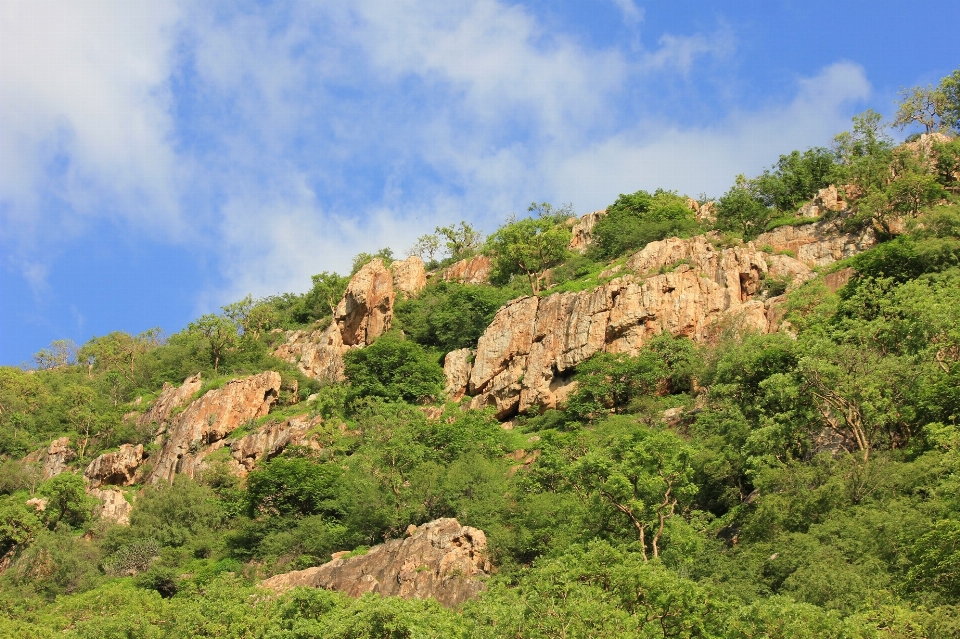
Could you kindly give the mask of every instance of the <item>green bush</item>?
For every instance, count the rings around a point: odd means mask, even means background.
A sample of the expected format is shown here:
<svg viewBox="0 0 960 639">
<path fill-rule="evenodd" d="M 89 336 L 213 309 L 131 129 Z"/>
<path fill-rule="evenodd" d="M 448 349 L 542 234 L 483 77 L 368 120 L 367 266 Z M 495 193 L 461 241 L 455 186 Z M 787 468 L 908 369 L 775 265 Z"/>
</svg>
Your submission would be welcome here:
<svg viewBox="0 0 960 639">
<path fill-rule="evenodd" d="M 621 194 L 615 202 L 607 208 L 606 215 L 600 218 L 593 230 L 594 242 L 588 251 L 589 256 L 598 260 L 609 260 L 642 248 L 650 242 L 673 236 L 687 237 L 700 230 L 695 212 L 687 206 L 685 199 L 675 193 L 659 189 L 653 195 L 643 190 L 628 195 Z"/>
<path fill-rule="evenodd" d="M 378 397 L 386 399 L 413 402 L 439 397 L 442 393 L 445 380 L 442 369 L 421 346 L 411 341 L 404 340 L 389 333 L 363 349 L 353 349 L 344 354 L 345 373 L 351 385 L 350 400 L 362 397 Z"/>
</svg>

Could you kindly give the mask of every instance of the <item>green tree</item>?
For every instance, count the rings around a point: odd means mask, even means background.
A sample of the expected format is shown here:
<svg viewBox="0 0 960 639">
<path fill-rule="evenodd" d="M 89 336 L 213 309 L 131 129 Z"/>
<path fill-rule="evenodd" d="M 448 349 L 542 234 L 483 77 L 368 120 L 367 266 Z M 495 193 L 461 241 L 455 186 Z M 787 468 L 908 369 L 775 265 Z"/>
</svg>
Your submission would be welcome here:
<svg viewBox="0 0 960 639">
<path fill-rule="evenodd" d="M 318 464 L 306 458 L 292 458 L 278 457 L 252 472 L 247 479 L 247 499 L 249 516 L 298 517 L 319 514 L 336 519 L 342 515 L 338 500 L 340 468 L 329 464 Z"/>
<path fill-rule="evenodd" d="M 616 201 L 606 209 L 606 214 L 598 221 L 593 230 L 594 243 L 587 254 L 597 259 L 608 260 L 642 248 L 650 242 L 673 236 L 687 237 L 699 229 L 695 213 L 677 193 L 659 189 L 652 194 L 642 190 L 628 195 L 620 194 Z"/>
<path fill-rule="evenodd" d="M 356 274 L 364 266 L 375 259 L 380 259 L 385 266 L 389 266 L 394 260 L 393 250 L 388 247 L 385 247 L 372 254 L 366 252 L 362 252 L 355 256 L 352 263 L 351 276 Z"/>
<path fill-rule="evenodd" d="M 212 314 L 206 314 L 188 325 L 186 332 L 196 336 L 205 341 L 214 369 L 214 375 L 218 373 L 219 364 L 228 350 L 236 345 L 238 338 L 238 324 L 229 317 Z"/>
<path fill-rule="evenodd" d="M 942 123 L 945 128 L 949 127 L 956 131 L 960 132 L 960 67 L 949 75 L 941 79 L 938 89 L 945 97 L 945 104 L 942 117 Z"/>
<path fill-rule="evenodd" d="M 445 247 L 450 261 L 457 261 L 470 256 L 480 248 L 483 238 L 481 233 L 465 221 L 455 224 L 436 228 L 436 232 L 444 241 Z"/>
<path fill-rule="evenodd" d="M 738 175 L 734 186 L 720 198 L 717 204 L 717 227 L 726 230 L 731 230 L 740 233 L 747 239 L 752 239 L 765 230 L 766 226 L 775 215 L 774 209 L 766 205 L 758 192 L 756 182 L 748 179 L 742 175 Z"/>
<path fill-rule="evenodd" d="M 142 356 L 163 344 L 162 330 L 157 326 L 134 336 L 121 331 L 112 332 L 102 337 L 94 337 L 80 348 L 78 358 L 81 362 L 85 362 L 92 372 L 103 373 L 113 371 L 119 372 L 128 383 L 134 384 L 138 364 Z"/>
<path fill-rule="evenodd" d="M 391 400 L 416 402 L 441 396 L 445 380 L 442 369 L 418 344 L 387 334 L 363 349 L 352 349 L 344 355 L 345 373 L 351 385 L 351 398 L 366 397 L 379 397 Z"/>
<path fill-rule="evenodd" d="M 543 271 L 561 262 L 567 255 L 571 234 L 569 229 L 550 214 L 550 209 L 542 205 L 531 205 L 530 210 L 539 211 L 538 217 L 519 220 L 512 217 L 487 239 L 486 250 L 492 254 L 494 263 L 494 280 L 507 281 L 513 275 L 521 274 L 526 276 L 535 295 L 539 294 Z"/>
<path fill-rule="evenodd" d="M 435 261 L 436 256 L 441 249 L 440 239 L 437 235 L 431 234 L 424 234 L 418 238 L 415 244 L 408 250 L 408 255 L 418 255 L 427 265 L 432 265 Z"/>
<path fill-rule="evenodd" d="M 928 85 L 927 87 L 916 87 L 900 90 L 901 100 L 897 103 L 898 109 L 893 122 L 893 126 L 901 130 L 915 123 L 924 126 L 926 133 L 931 133 L 941 128 L 947 107 L 948 99 L 946 94 L 941 90 Z"/>
<path fill-rule="evenodd" d="M 80 527 L 90 519 L 95 501 L 86 495 L 84 482 L 82 476 L 69 472 L 64 472 L 40 484 L 37 494 L 47 499 L 44 517 L 47 527 L 55 531 L 62 523 L 74 528 Z"/>
</svg>

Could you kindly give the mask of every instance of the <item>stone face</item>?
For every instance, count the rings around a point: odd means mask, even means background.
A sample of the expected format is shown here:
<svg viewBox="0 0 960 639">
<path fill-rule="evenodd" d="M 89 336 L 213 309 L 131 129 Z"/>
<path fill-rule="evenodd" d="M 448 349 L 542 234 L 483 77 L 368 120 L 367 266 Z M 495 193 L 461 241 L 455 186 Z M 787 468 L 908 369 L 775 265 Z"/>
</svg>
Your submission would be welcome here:
<svg viewBox="0 0 960 639">
<path fill-rule="evenodd" d="M 426 285 L 426 275 L 423 261 L 417 256 L 411 256 L 405 260 L 393 262 L 389 267 L 393 273 L 393 285 L 395 290 L 409 297 L 417 295 Z"/>
<path fill-rule="evenodd" d="M 444 359 L 444 373 L 446 380 L 446 392 L 456 401 L 460 400 L 467 391 L 472 365 L 473 351 L 467 347 L 448 353 Z"/>
<path fill-rule="evenodd" d="M 333 322 L 325 329 L 310 331 L 292 331 L 287 334 L 287 340 L 273 354 L 284 360 L 297 365 L 298 369 L 307 376 L 328 381 L 338 382 L 344 379 L 344 369 L 343 354 L 347 349 L 342 340 L 339 324 Z"/>
<path fill-rule="evenodd" d="M 118 451 L 101 455 L 92 461 L 87 467 L 83 475 L 88 479 L 90 488 L 96 488 L 105 484 L 120 486 L 126 486 L 135 483 L 137 470 L 145 457 L 143 446 L 139 445 L 123 444 Z"/>
<path fill-rule="evenodd" d="M 870 229 L 857 233 L 837 234 L 832 224 L 827 221 L 799 226 L 783 226 L 758 236 L 754 241 L 755 246 L 769 246 L 775 251 L 792 251 L 798 260 L 811 267 L 824 266 L 844 258 L 854 255 L 870 248 L 877 242 L 874 231 Z"/>
<path fill-rule="evenodd" d="M 466 284 L 481 284 L 487 282 L 492 268 L 492 264 L 490 258 L 485 255 L 478 255 L 473 257 L 458 261 L 445 269 L 442 276 L 445 281 L 451 281 Z"/>
<path fill-rule="evenodd" d="M 377 337 L 389 330 L 392 323 L 392 312 L 395 295 L 393 284 L 393 276 L 380 259 L 376 258 L 362 267 L 349 282 L 347 289 L 334 314 L 335 323 L 339 325 L 343 344 L 349 346 L 362 346 L 371 344 Z"/>
<path fill-rule="evenodd" d="M 704 342 L 712 338 L 721 319 L 747 330 L 764 332 L 769 328 L 763 301 L 753 299 L 760 291 L 762 281 L 772 273 L 776 276 L 810 278 L 813 272 L 803 264 L 787 256 L 770 256 L 748 244 L 718 251 L 704 236 L 683 240 L 676 238 L 651 243 L 628 260 L 627 266 L 636 274 L 619 277 L 591 291 L 561 293 L 541 298 L 529 297 L 514 300 L 500 310 L 479 341 L 468 387 L 473 407 L 493 406 L 501 419 L 534 407 L 553 408 L 570 393 L 570 377 L 575 366 L 598 352 L 635 354 L 653 336 L 663 331 Z"/>
<path fill-rule="evenodd" d="M 77 454 L 70 446 L 70 437 L 61 437 L 53 441 L 48 448 L 42 455 L 42 464 L 41 473 L 43 479 L 49 479 L 61 473 L 66 469 L 69 462 L 76 458 Z"/>
<path fill-rule="evenodd" d="M 151 482 L 171 482 L 177 472 L 193 475 L 201 448 L 207 447 L 203 454 L 209 454 L 223 445 L 224 438 L 247 421 L 266 415 L 278 398 L 281 382 L 279 373 L 268 371 L 255 376 L 230 381 L 223 388 L 210 391 L 189 405 L 182 413 L 171 420 L 166 441 L 157 456 L 150 477 Z"/>
<path fill-rule="evenodd" d="M 289 445 L 298 445 L 304 443 L 308 431 L 323 421 L 320 417 L 312 418 L 306 415 L 293 417 L 280 423 L 269 423 L 257 431 L 230 443 L 230 455 L 237 465 L 237 474 L 244 476 L 258 463 L 270 459 L 281 452 Z"/>
<path fill-rule="evenodd" d="M 586 214 L 572 227 L 571 231 L 572 235 L 569 246 L 570 250 L 583 254 L 592 242 L 593 238 L 592 233 L 593 229 L 598 221 L 607 213 L 605 209 Z"/>
<path fill-rule="evenodd" d="M 101 519 L 113 522 L 122 525 L 129 525 L 130 521 L 129 517 L 132 510 L 132 505 L 125 498 L 122 492 L 118 490 L 103 490 L 94 488 L 87 491 L 88 495 L 96 498 L 102 502 L 96 509 L 95 514 Z"/>
<path fill-rule="evenodd" d="M 201 376 L 199 373 L 185 379 L 183 384 L 179 387 L 174 387 L 166 382 L 159 396 L 151 408 L 137 419 L 137 425 L 146 426 L 152 423 L 156 423 L 160 432 L 164 431 L 172 411 L 184 405 L 202 386 Z"/>
<path fill-rule="evenodd" d="M 458 606 L 481 591 L 484 586 L 483 578 L 490 574 L 491 566 L 486 556 L 487 544 L 483 531 L 459 524 L 457 519 L 439 519 L 408 530 L 408 537 L 393 540 L 372 548 L 364 555 L 348 557 L 341 556 L 321 566 L 274 576 L 261 583 L 263 587 L 282 592 L 301 585 L 340 591 L 357 598 L 368 592 L 411 599 L 431 598 L 448 607 Z"/>
</svg>

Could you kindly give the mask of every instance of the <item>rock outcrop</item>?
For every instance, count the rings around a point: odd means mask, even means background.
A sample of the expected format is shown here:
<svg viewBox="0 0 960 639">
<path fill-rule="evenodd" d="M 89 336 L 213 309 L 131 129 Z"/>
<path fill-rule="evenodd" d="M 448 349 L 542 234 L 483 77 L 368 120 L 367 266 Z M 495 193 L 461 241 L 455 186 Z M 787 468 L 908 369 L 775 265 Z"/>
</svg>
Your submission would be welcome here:
<svg viewBox="0 0 960 639">
<path fill-rule="evenodd" d="M 241 476 L 246 475 L 257 463 L 270 459 L 284 450 L 287 446 L 305 444 L 307 432 L 323 421 L 320 417 L 311 418 L 305 415 L 290 418 L 282 422 L 268 424 L 254 432 L 230 443 L 230 453 L 232 458 L 237 464 L 236 473 Z"/>
<path fill-rule="evenodd" d="M 847 209 L 847 203 L 840 195 L 835 185 L 831 185 L 819 190 L 813 200 L 803 205 L 798 211 L 798 216 L 804 218 L 816 218 L 828 212 L 835 212 L 842 211 Z"/>
<path fill-rule="evenodd" d="M 88 495 L 100 500 L 101 504 L 95 508 L 95 515 L 101 519 L 113 522 L 122 525 L 129 525 L 132 506 L 125 498 L 123 493 L 118 490 L 105 490 L 93 488 L 87 490 Z"/>
<path fill-rule="evenodd" d="M 393 274 L 393 285 L 396 291 L 409 297 L 417 295 L 426 285 L 426 274 L 423 261 L 419 256 L 411 256 L 405 260 L 395 261 L 389 266 Z"/>
<path fill-rule="evenodd" d="M 266 415 L 278 398 L 281 382 L 279 373 L 268 371 L 258 375 L 230 381 L 223 388 L 209 391 L 171 420 L 166 441 L 157 456 L 149 478 L 151 482 L 171 482 L 176 473 L 184 473 L 193 476 L 198 454 L 204 446 L 210 447 L 206 452 L 210 452 L 223 445 L 223 440 L 238 427 L 250 420 Z"/>
<path fill-rule="evenodd" d="M 370 591 L 386 596 L 422 599 L 431 598 L 448 607 L 458 606 L 481 591 L 484 586 L 483 578 L 490 574 L 491 566 L 486 554 L 486 538 L 482 530 L 458 524 L 456 519 L 447 518 L 433 521 L 418 527 L 411 526 L 406 538 L 393 540 L 372 548 L 364 555 L 337 558 L 321 566 L 274 576 L 262 582 L 263 586 L 281 592 L 301 585 L 340 591 L 356 598 Z"/>
<path fill-rule="evenodd" d="M 343 297 L 338 305 L 334 314 L 335 323 L 339 326 L 343 344 L 347 346 L 368 345 L 377 337 L 389 330 L 392 323 L 392 313 L 395 296 L 392 273 L 386 268 L 381 260 L 377 258 L 363 266 L 350 281 Z"/>
<path fill-rule="evenodd" d="M 592 231 L 599 219 L 607 213 L 605 209 L 585 214 L 579 220 L 571 229 L 572 235 L 569 245 L 570 250 L 583 254 L 592 242 Z"/>
<path fill-rule="evenodd" d="M 467 347 L 448 353 L 444 359 L 444 373 L 446 381 L 446 391 L 454 401 L 459 401 L 466 393 L 472 368 L 473 351 Z"/>
<path fill-rule="evenodd" d="M 683 240 L 675 238 L 649 244 L 626 263 L 633 272 L 591 291 L 560 293 L 541 298 L 527 297 L 515 300 L 502 307 L 479 340 L 468 387 L 473 407 L 494 406 L 501 420 L 531 407 L 552 408 L 569 392 L 569 378 L 575 366 L 598 352 L 635 354 L 649 338 L 663 331 L 701 341 L 711 339 L 722 320 L 738 323 L 745 330 L 768 331 L 767 308 L 757 297 L 765 277 L 809 278 L 814 275 L 807 266 L 787 256 L 771 256 L 748 244 L 718 251 L 704 236 Z"/>
<path fill-rule="evenodd" d="M 465 284 L 479 284 L 486 283 L 489 279 L 492 268 L 492 263 L 489 257 L 484 255 L 478 255 L 471 258 L 461 260 L 453 264 L 443 271 L 442 277 L 446 281 L 450 281 Z"/>
<path fill-rule="evenodd" d="M 69 462 L 76 458 L 77 454 L 70 445 L 70 437 L 61 437 L 52 441 L 47 449 L 34 452 L 23 460 L 29 463 L 39 463 L 41 467 L 41 476 L 44 480 L 52 478 L 66 470 Z"/>
<path fill-rule="evenodd" d="M 144 427 L 154 423 L 157 424 L 157 435 L 161 434 L 165 430 L 170 416 L 174 410 L 186 404 L 191 397 L 202 387 L 201 374 L 197 374 L 186 378 L 180 387 L 175 387 L 165 382 L 162 391 L 151 408 L 141 415 L 137 420 L 138 426 Z"/>
<path fill-rule="evenodd" d="M 123 444 L 118 451 L 100 455 L 89 464 L 84 472 L 84 476 L 88 481 L 88 485 L 92 488 L 96 488 L 102 485 L 126 486 L 135 483 L 138 469 L 146 456 L 142 445 Z"/>
<path fill-rule="evenodd" d="M 829 222 L 819 222 L 798 226 L 783 226 L 758 236 L 753 243 L 759 247 L 768 247 L 776 251 L 791 251 L 798 260 L 811 267 L 827 265 L 871 248 L 876 242 L 876 236 L 873 230 L 869 229 L 856 233 L 838 234 L 833 224 Z"/>
<path fill-rule="evenodd" d="M 326 328 L 309 331 L 288 331 L 286 341 L 275 351 L 274 355 L 297 366 L 307 376 L 328 381 L 340 381 L 344 380 L 343 365 L 343 354 L 350 348 L 366 346 L 391 328 L 393 316 L 393 307 L 396 296 L 394 282 L 410 295 L 419 292 L 425 282 L 422 260 L 413 256 L 403 262 L 395 262 L 395 271 L 388 270 L 379 258 L 363 266 L 350 281 L 344 295 L 335 310 L 332 322 Z"/>
</svg>

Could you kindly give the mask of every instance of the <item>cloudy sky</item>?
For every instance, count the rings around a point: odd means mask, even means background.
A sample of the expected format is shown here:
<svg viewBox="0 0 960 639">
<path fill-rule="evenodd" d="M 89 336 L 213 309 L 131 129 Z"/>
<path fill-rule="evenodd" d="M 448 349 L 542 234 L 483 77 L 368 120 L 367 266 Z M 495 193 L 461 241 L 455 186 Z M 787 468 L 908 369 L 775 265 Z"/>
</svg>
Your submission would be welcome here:
<svg viewBox="0 0 960 639">
<path fill-rule="evenodd" d="M 157 325 L 172 333 L 200 314 L 245 296 L 307 290 L 310 275 L 325 270 L 347 271 L 354 254 L 390 246 L 398 255 L 436 225 L 466 220 L 488 232 L 532 202 L 572 203 L 579 214 L 605 207 L 620 193 L 662 187 L 693 195 L 720 196 L 738 173 L 755 174 L 792 149 L 827 145 L 855 114 L 869 107 L 890 115 L 899 87 L 933 83 L 960 65 L 960 5 L 955 1 L 779 0 L 641 2 L 637 0 L 431 2 L 420 0 L 297 1 L 0 0 L 0 364 L 19 364 L 56 338 L 82 342 L 115 329 L 135 333 Z"/>
</svg>

